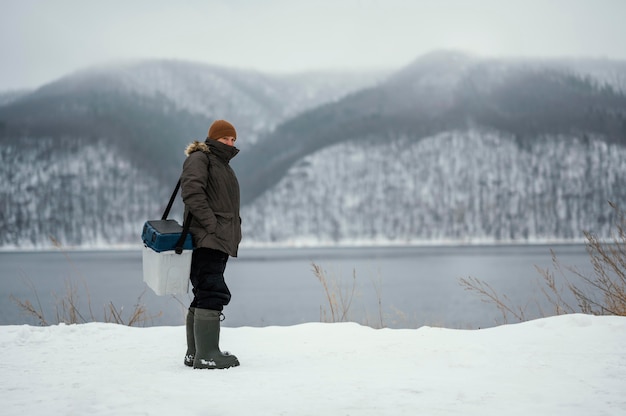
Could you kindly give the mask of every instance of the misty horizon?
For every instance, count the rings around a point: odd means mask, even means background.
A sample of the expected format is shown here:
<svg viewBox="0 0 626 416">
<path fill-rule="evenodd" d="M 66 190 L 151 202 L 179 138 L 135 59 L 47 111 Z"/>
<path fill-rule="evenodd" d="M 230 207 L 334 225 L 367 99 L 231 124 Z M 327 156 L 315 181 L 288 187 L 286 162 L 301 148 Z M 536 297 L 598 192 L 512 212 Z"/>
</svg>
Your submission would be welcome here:
<svg viewBox="0 0 626 416">
<path fill-rule="evenodd" d="M 435 50 L 459 50 L 486 57 L 551 58 L 595 58 L 625 60 L 626 54 L 621 41 L 626 38 L 626 27 L 622 21 L 626 13 L 626 3 L 616 0 L 605 0 L 593 3 L 582 0 L 518 1 L 501 2 L 493 0 L 462 2 L 453 0 L 435 1 L 310 1 L 296 2 L 277 0 L 260 3 L 249 1 L 189 1 L 182 5 L 161 1 L 140 0 L 129 3 L 116 0 L 104 3 L 87 3 L 74 0 L 63 0 L 52 2 L 1 0 L 4 12 L 0 18 L 0 52 L 4 59 L 0 72 L 0 91 L 33 89 L 76 71 L 123 60 L 170 59 L 205 63 L 229 68 L 260 71 L 269 74 L 290 74 L 314 71 L 369 70 L 401 68 L 420 56 Z"/>
</svg>

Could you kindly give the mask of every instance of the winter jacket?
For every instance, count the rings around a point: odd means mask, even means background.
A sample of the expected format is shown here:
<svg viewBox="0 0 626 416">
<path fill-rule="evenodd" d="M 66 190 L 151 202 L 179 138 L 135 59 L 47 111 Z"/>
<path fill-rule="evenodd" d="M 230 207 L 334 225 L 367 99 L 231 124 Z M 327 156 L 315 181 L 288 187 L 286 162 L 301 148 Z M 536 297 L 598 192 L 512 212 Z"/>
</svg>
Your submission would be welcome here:
<svg viewBox="0 0 626 416">
<path fill-rule="evenodd" d="M 208 138 L 206 142 L 193 141 L 185 150 L 187 157 L 183 165 L 181 180 L 182 197 L 185 205 L 185 219 L 190 210 L 193 217 L 189 228 L 196 248 L 203 247 L 219 250 L 233 257 L 237 257 L 238 247 L 241 240 L 240 197 L 239 184 L 235 174 L 228 162 L 238 153 L 239 149 Z"/>
</svg>

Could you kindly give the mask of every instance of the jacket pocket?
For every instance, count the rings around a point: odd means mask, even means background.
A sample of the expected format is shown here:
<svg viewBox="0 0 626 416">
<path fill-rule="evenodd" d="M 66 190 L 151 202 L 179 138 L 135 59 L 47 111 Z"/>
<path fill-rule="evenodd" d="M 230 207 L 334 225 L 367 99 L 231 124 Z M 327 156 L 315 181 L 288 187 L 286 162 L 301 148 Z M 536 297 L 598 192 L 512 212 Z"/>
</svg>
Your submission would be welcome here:
<svg viewBox="0 0 626 416">
<path fill-rule="evenodd" d="M 215 234 L 217 238 L 223 240 L 227 242 L 232 242 L 234 236 L 233 217 L 234 217 L 232 213 L 222 212 L 214 212 L 217 221 L 216 225 Z"/>
</svg>

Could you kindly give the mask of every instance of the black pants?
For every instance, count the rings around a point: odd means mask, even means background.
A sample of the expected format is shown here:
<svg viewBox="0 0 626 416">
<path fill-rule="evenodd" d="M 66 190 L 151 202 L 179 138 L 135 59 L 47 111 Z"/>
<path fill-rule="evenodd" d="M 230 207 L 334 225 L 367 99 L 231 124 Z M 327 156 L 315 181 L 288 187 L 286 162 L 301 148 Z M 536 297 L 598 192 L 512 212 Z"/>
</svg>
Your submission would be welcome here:
<svg viewBox="0 0 626 416">
<path fill-rule="evenodd" d="M 193 250 L 191 268 L 190 278 L 193 288 L 194 299 L 191 303 L 190 307 L 222 311 L 224 306 L 228 304 L 231 298 L 231 294 L 226 284 L 224 277 L 224 272 L 228 258 L 227 254 L 220 251 L 207 248 L 198 248 Z"/>
</svg>

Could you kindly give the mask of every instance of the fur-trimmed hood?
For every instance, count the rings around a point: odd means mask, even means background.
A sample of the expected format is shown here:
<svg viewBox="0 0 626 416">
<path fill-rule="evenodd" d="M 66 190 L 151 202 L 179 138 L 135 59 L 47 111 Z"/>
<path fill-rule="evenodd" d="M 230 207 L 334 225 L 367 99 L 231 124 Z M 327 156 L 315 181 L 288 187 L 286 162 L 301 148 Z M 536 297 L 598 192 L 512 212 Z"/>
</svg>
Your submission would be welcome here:
<svg viewBox="0 0 626 416">
<path fill-rule="evenodd" d="M 186 147 L 185 151 L 185 155 L 188 156 L 192 153 L 196 152 L 197 151 L 201 151 L 205 153 L 210 153 L 210 150 L 208 145 L 204 142 L 202 142 L 195 140 Z"/>
<path fill-rule="evenodd" d="M 211 154 L 217 157 L 227 163 L 238 154 L 239 150 L 236 147 L 227 145 L 215 140 L 208 139 L 206 142 L 194 141 L 186 147 L 185 154 L 188 156 L 195 152 L 201 151 L 206 154 Z"/>
</svg>

